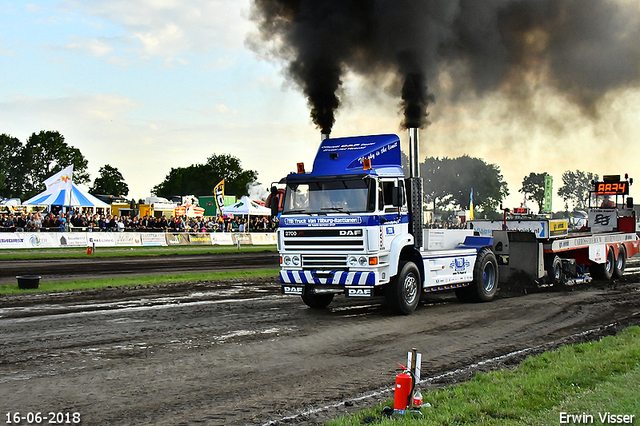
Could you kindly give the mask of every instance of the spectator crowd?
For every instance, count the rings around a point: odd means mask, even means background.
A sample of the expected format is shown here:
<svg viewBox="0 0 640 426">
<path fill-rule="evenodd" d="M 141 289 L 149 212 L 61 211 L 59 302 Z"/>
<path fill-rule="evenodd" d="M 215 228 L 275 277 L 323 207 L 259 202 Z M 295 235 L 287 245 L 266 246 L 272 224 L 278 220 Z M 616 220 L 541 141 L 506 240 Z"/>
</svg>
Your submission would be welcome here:
<svg viewBox="0 0 640 426">
<path fill-rule="evenodd" d="M 277 227 L 277 219 L 271 220 L 266 216 L 242 217 L 220 216 L 188 218 L 181 216 L 175 216 L 168 218 L 164 216 L 156 217 L 146 215 L 142 217 L 134 216 L 86 213 L 75 210 L 66 214 L 55 214 L 51 212 L 17 213 L 3 213 L 0 217 L 0 230 L 7 232 L 71 231 L 110 232 L 123 232 L 127 231 L 146 232 L 271 232 Z"/>
</svg>

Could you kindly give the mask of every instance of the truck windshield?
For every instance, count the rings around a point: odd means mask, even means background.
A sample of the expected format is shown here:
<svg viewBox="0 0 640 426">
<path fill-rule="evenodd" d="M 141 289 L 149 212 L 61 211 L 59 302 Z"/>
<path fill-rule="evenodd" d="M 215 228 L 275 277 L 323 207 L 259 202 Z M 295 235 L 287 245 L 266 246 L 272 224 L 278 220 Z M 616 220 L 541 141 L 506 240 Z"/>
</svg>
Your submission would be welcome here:
<svg viewBox="0 0 640 426">
<path fill-rule="evenodd" d="M 296 183 L 288 184 L 283 209 L 283 214 L 294 214 L 298 213 L 311 214 L 344 213 L 369 212 L 373 211 L 375 203 L 375 191 L 370 190 L 371 183 L 374 183 L 372 179 L 344 180 L 334 180 L 320 181 L 308 183 Z"/>
</svg>

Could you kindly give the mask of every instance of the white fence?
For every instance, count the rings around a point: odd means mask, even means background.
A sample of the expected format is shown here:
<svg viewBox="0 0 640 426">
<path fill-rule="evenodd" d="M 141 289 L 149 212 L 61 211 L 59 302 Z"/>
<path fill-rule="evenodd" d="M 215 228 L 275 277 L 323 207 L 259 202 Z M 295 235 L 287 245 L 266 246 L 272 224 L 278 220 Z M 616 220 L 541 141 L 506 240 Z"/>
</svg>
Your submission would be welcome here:
<svg viewBox="0 0 640 426">
<path fill-rule="evenodd" d="M 90 246 L 103 247 L 128 247 L 192 245 L 235 245 L 239 243 L 243 245 L 276 245 L 276 233 L 182 233 L 128 232 L 38 232 L 34 233 L 24 232 L 15 233 L 0 233 L 0 249 L 49 248 L 76 247 L 86 247 Z"/>
</svg>

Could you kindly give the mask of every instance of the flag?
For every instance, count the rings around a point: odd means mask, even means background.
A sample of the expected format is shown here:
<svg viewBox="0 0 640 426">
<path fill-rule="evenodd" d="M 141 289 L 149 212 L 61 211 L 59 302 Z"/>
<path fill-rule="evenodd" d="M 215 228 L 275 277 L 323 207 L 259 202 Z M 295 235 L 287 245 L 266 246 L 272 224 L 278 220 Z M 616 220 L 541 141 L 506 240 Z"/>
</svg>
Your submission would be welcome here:
<svg viewBox="0 0 640 426">
<path fill-rule="evenodd" d="M 51 190 L 55 190 L 59 191 L 59 196 L 63 206 L 71 206 L 71 199 L 73 188 L 72 186 L 73 182 L 72 178 L 73 172 L 73 165 L 70 165 L 59 172 L 48 178 L 43 183 L 46 185 L 47 191 Z"/>
<path fill-rule="evenodd" d="M 218 183 L 214 188 L 213 193 L 218 211 L 218 212 L 221 216 L 222 212 L 222 209 L 224 206 L 224 179 Z"/>
<path fill-rule="evenodd" d="M 470 195 L 470 209 L 469 220 L 473 220 L 474 219 L 474 215 L 473 196 L 473 188 L 471 188 Z"/>
<path fill-rule="evenodd" d="M 52 187 L 61 184 L 65 185 L 65 190 L 67 188 L 71 189 L 73 169 L 73 165 L 70 165 L 59 172 L 53 175 L 46 179 L 43 183 L 46 187 L 48 189 Z"/>
</svg>

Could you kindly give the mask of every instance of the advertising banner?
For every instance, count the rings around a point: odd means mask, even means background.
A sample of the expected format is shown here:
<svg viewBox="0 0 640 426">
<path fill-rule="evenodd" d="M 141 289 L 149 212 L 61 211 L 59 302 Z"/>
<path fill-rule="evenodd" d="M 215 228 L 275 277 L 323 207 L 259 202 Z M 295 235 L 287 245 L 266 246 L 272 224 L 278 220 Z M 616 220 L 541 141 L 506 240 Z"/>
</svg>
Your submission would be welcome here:
<svg viewBox="0 0 640 426">
<path fill-rule="evenodd" d="M 10 249 L 17 248 L 25 248 L 26 246 L 24 242 L 24 238 L 13 233 L 8 233 L 4 234 L 0 234 L 0 248 Z"/>
<path fill-rule="evenodd" d="M 172 246 L 179 245 L 189 245 L 189 241 L 188 234 L 177 233 L 175 234 L 166 234 L 166 245 Z"/>
<path fill-rule="evenodd" d="M 210 233 L 211 244 L 214 245 L 230 245 L 234 244 L 230 233 Z"/>
<path fill-rule="evenodd" d="M 251 243 L 255 245 L 263 245 L 276 244 L 276 233 L 251 233 Z"/>
<path fill-rule="evenodd" d="M 114 233 L 108 232 L 100 233 L 102 232 L 93 232 L 88 235 L 88 239 L 87 243 L 90 245 L 94 245 L 97 247 L 106 247 L 115 246 L 115 237 Z"/>
<path fill-rule="evenodd" d="M 65 233 L 16 233 L 15 235 L 23 239 L 26 248 L 51 248 L 59 246 L 58 236 Z"/>
<path fill-rule="evenodd" d="M 56 233 L 58 238 L 58 242 L 60 247 L 87 247 L 88 245 L 87 233 L 79 233 L 71 232 L 69 233 Z"/>
<path fill-rule="evenodd" d="M 141 241 L 143 246 L 166 246 L 167 244 L 166 238 L 164 233 L 141 233 Z"/>
<path fill-rule="evenodd" d="M 141 246 L 141 237 L 140 233 L 134 232 L 117 232 L 119 233 L 114 233 L 115 237 L 115 244 L 118 246 Z"/>
<path fill-rule="evenodd" d="M 205 233 L 191 233 L 189 234 L 188 235 L 189 243 L 192 245 L 211 245 L 211 238 Z"/>
</svg>

